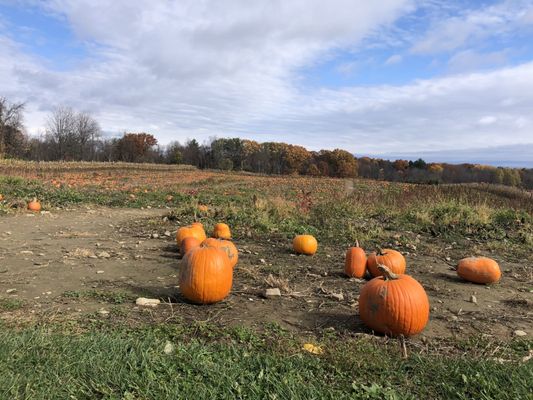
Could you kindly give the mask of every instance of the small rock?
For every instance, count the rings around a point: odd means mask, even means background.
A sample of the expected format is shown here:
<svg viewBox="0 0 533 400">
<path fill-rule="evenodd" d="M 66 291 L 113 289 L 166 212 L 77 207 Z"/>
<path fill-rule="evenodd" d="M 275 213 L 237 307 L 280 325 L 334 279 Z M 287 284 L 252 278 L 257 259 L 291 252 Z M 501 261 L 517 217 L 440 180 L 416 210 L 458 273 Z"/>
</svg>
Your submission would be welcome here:
<svg viewBox="0 0 533 400">
<path fill-rule="evenodd" d="M 106 259 L 111 257 L 111 256 L 108 252 L 104 251 L 101 252 L 96 255 L 100 258 L 106 258 Z"/>
<path fill-rule="evenodd" d="M 169 220 L 168 217 L 164 216 L 166 217 L 163 217 L 162 221 L 163 219 L 163 222 L 167 222 Z"/>
<path fill-rule="evenodd" d="M 264 293 L 263 296 L 266 298 L 280 297 L 281 295 L 280 289 L 278 288 L 267 288 Z"/>
<path fill-rule="evenodd" d="M 159 303 L 160 305 L 160 301 L 161 300 L 157 299 L 148 298 L 141 297 L 136 299 L 136 304 L 142 306 L 156 307 Z"/>
<path fill-rule="evenodd" d="M 8 294 L 12 294 L 17 292 L 17 289 L 7 289 L 6 292 Z"/>
<path fill-rule="evenodd" d="M 264 264 L 267 262 L 265 261 L 267 260 L 263 259 L 258 260 L 260 261 L 260 263 Z"/>
<path fill-rule="evenodd" d="M 155 233 L 150 236 L 155 239 L 159 238 L 159 234 L 157 233 Z"/>
<path fill-rule="evenodd" d="M 470 302 L 476 304 L 477 304 L 477 300 L 476 296 L 472 295 L 470 297 Z"/>
<path fill-rule="evenodd" d="M 164 349 L 165 350 L 163 350 L 165 354 L 169 355 L 173 353 L 175 347 L 171 342 L 167 341 L 165 344 Z"/>
<path fill-rule="evenodd" d="M 458 319 L 458 317 L 454 315 L 453 315 L 449 318 L 453 321 L 457 321 Z"/>
<path fill-rule="evenodd" d="M 33 251 L 29 250 L 24 250 L 19 252 L 21 253 L 19 254 L 29 255 L 33 255 Z"/>
<path fill-rule="evenodd" d="M 103 316 L 108 316 L 110 312 L 104 309 L 100 309 L 98 312 L 98 314 L 102 315 Z"/>
<path fill-rule="evenodd" d="M 103 270 L 99 270 L 95 272 L 98 274 L 102 274 L 105 272 Z"/>
<path fill-rule="evenodd" d="M 527 335 L 528 334 L 524 331 L 520 330 L 515 330 L 513 333 L 515 336 L 522 337 Z"/>
<path fill-rule="evenodd" d="M 167 231 L 164 232 L 164 235 L 168 237 L 172 236 L 171 235 L 171 232 L 167 230 Z"/>
</svg>

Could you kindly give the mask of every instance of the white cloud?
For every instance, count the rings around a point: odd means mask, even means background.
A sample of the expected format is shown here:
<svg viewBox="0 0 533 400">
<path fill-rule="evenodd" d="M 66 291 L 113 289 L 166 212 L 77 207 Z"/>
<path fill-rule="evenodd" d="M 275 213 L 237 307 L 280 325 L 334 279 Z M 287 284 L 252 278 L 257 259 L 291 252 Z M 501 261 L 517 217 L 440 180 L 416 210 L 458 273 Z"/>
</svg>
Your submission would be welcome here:
<svg viewBox="0 0 533 400">
<path fill-rule="evenodd" d="M 402 56 L 398 54 L 395 54 L 391 56 L 385 61 L 385 65 L 390 65 L 397 64 L 401 62 L 403 58 Z"/>
<path fill-rule="evenodd" d="M 453 14 L 446 17 L 441 16 L 432 23 L 424 36 L 413 44 L 411 52 L 415 54 L 434 54 L 456 50 L 492 37 L 503 37 L 512 33 L 519 33 L 533 23 L 533 5 L 530 0 L 507 0 L 491 6 L 474 9 L 467 9 L 453 10 Z"/>
<path fill-rule="evenodd" d="M 481 125 L 490 125 L 496 122 L 497 120 L 497 118 L 493 116 L 489 115 L 490 116 L 483 116 L 483 117 L 479 119 L 478 123 Z"/>
<path fill-rule="evenodd" d="M 153 132 L 163 143 L 195 137 L 202 141 L 214 135 L 247 137 L 262 140 L 277 140 L 300 144 L 313 149 L 339 147 L 360 153 L 454 148 L 459 145 L 469 147 L 533 142 L 533 122 L 527 118 L 533 106 L 533 63 L 487 72 L 466 74 L 417 81 L 406 85 L 347 87 L 336 90 L 307 88 L 302 84 L 299 69 L 323 60 L 339 49 L 355 50 L 364 38 L 388 26 L 413 7 L 409 1 L 389 0 L 373 5 L 366 1 L 337 0 L 328 2 L 316 0 L 281 1 L 205 0 L 170 2 L 81 0 L 77 1 L 51 0 L 46 9 L 69 23 L 79 39 L 87 44 L 90 55 L 68 71 L 59 71 L 47 66 L 46 61 L 27 54 L 14 42 L 0 35 L 0 85 L 4 96 L 28 103 L 27 124 L 33 133 L 41 129 L 47 113 L 57 104 L 65 104 L 94 113 L 106 131 L 115 132 L 126 130 Z M 488 115 L 496 118 L 490 125 L 479 122 Z M 401 61 L 399 54 L 389 62 Z"/>
</svg>

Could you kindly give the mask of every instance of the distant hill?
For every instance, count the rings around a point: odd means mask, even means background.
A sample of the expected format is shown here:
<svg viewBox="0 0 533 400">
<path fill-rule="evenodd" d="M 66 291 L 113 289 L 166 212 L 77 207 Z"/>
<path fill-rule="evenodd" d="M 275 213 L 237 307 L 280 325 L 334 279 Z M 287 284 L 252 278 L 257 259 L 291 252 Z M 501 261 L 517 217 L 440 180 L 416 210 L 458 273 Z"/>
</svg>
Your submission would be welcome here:
<svg viewBox="0 0 533 400">
<path fill-rule="evenodd" d="M 356 157 L 369 156 L 367 157 L 395 160 L 399 159 L 414 160 L 421 158 L 428 162 L 434 162 L 456 164 L 466 163 L 477 164 L 482 164 L 494 166 L 521 168 L 533 168 L 533 143 L 527 144 L 501 146 L 482 148 L 451 150 L 423 151 L 414 153 L 393 153 L 371 154 L 356 154 Z"/>
</svg>

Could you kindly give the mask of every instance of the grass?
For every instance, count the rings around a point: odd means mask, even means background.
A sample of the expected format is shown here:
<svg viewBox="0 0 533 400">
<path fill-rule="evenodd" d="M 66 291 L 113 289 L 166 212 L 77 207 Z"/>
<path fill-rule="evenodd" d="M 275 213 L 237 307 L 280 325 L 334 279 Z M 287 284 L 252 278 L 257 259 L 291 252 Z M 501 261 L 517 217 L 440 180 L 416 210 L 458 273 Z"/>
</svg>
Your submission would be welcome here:
<svg viewBox="0 0 533 400">
<path fill-rule="evenodd" d="M 95 300 L 113 305 L 109 320 L 103 321 L 96 315 L 84 322 L 70 321 L 62 325 L 49 322 L 36 326 L 0 325 L 0 399 L 172 399 L 176 398 L 355 399 L 503 399 L 528 398 L 533 369 L 531 361 L 524 363 L 520 360 L 532 350 L 532 340 L 513 340 L 509 342 L 489 342 L 482 338 L 454 339 L 440 348 L 437 343 L 411 345 L 408 359 L 402 359 L 397 341 L 365 335 L 353 336 L 348 333 L 324 332 L 322 337 L 301 338 L 272 325 L 252 330 L 244 327 L 226 328 L 199 323 L 169 322 L 163 325 L 125 325 L 134 322 L 119 318 L 124 327 L 112 322 L 122 312 L 118 305 L 134 301 L 133 294 L 100 290 L 66 291 L 62 296 L 73 301 Z M 116 207 L 169 207 L 167 229 L 200 219 L 209 231 L 217 221 L 227 221 L 236 237 L 285 241 L 298 233 L 312 233 L 325 245 L 346 246 L 358 239 L 367 249 L 399 239 L 404 242 L 422 238 L 419 247 L 430 242 L 437 254 L 448 242 L 469 240 L 506 256 L 530 260 L 529 250 L 533 244 L 533 203 L 529 192 L 486 185 L 448 185 L 432 186 L 356 181 L 347 190 L 343 180 L 300 177 L 268 177 L 246 174 L 230 174 L 174 169 L 114 166 L 109 171 L 100 166 L 77 164 L 62 165 L 51 163 L 42 166 L 0 163 L 0 171 L 9 176 L 0 176 L 0 192 L 5 198 L 0 204 L 0 212 L 11 212 L 35 196 L 41 199 L 45 210 L 88 204 Z M 20 299 L 0 299 L 0 312 L 16 311 L 25 305 Z M 301 347 L 304 341 L 311 341 L 326 350 L 320 357 L 304 352 Z M 165 223 L 159 217 L 142 223 L 155 231 Z M 171 355 L 163 351 L 168 341 L 175 347 Z M 198 204 L 208 204 L 208 212 L 198 212 Z M 51 183 L 57 178 L 61 185 Z"/>
<path fill-rule="evenodd" d="M 0 311 L 14 311 L 19 309 L 23 307 L 24 305 L 24 301 L 20 299 L 8 298 L 0 298 Z"/>
<path fill-rule="evenodd" d="M 17 331 L 0 327 L 0 398 L 19 399 L 159 399 L 192 398 L 229 399 L 250 398 L 281 399 L 406 399 L 433 398 L 462 399 L 512 399 L 528 397 L 533 370 L 531 363 L 522 363 L 518 360 L 502 363 L 483 357 L 470 357 L 415 354 L 402 360 L 396 340 L 381 346 L 372 337 L 344 338 L 329 336 L 314 341 L 326 351 L 320 357 L 301 350 L 302 340 L 278 328 L 258 333 L 245 328 L 223 329 L 207 326 L 160 325 L 136 329 L 101 326 L 89 328 L 82 333 L 73 333 L 70 327 L 25 328 Z M 514 355 L 516 359 L 529 344 L 521 341 Z M 163 352 L 167 342 L 174 347 L 170 355 Z"/>
<path fill-rule="evenodd" d="M 61 296 L 65 298 L 78 299 L 91 299 L 107 303 L 116 304 L 123 304 L 129 302 L 135 301 L 135 296 L 129 293 L 117 291 L 85 290 L 87 291 L 65 291 Z"/>
</svg>

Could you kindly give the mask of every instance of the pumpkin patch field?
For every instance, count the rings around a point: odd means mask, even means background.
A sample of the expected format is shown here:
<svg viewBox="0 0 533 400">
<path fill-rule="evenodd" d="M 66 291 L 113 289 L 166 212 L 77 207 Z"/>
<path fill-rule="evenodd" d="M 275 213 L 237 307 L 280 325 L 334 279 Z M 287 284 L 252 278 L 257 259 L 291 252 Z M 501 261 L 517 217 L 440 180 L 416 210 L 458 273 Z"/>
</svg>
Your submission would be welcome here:
<svg viewBox="0 0 533 400">
<path fill-rule="evenodd" d="M 363 180 L 261 175 L 203 170 L 182 166 L 82 163 L 0 163 L 0 168 L 0 398 L 105 399 L 246 398 L 306 399 L 311 398 L 415 399 L 452 398 L 514 399 L 530 397 L 533 367 L 533 193 L 491 185 L 420 185 Z"/>
</svg>

